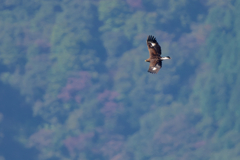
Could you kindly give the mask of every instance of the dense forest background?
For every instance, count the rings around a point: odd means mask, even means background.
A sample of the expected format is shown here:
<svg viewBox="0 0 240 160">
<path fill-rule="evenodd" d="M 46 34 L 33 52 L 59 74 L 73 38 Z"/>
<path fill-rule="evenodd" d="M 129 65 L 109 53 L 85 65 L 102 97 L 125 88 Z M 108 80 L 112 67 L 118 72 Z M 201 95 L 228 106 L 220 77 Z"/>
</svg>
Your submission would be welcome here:
<svg viewBox="0 0 240 160">
<path fill-rule="evenodd" d="M 166 160 L 239 160 L 240 156 L 240 53 L 240 0 L 81 0 L 0 0 L 0 160 L 12 160 L 16 159 L 35 160 Z M 146 44 L 146 39 L 149 34 L 156 36 L 162 48 L 162 52 L 164 56 L 168 55 L 173 59 L 163 62 L 163 67 L 156 76 L 147 72 L 149 63 L 143 62 L 149 56 Z"/>
</svg>

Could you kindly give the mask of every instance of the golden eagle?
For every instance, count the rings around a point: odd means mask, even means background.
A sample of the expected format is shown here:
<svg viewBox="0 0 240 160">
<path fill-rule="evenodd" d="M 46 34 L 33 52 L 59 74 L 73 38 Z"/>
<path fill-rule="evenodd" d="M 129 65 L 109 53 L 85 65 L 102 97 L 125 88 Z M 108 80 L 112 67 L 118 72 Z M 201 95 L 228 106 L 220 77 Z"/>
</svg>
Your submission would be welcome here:
<svg viewBox="0 0 240 160">
<path fill-rule="evenodd" d="M 149 58 L 144 61 L 146 62 L 150 62 L 149 68 L 148 71 L 149 72 L 153 74 L 157 74 L 160 69 L 161 69 L 162 65 L 162 61 L 164 60 L 171 59 L 169 56 L 163 57 L 161 57 L 161 48 L 157 41 L 155 37 L 151 35 L 149 35 L 147 39 L 147 44 L 150 56 Z"/>
</svg>

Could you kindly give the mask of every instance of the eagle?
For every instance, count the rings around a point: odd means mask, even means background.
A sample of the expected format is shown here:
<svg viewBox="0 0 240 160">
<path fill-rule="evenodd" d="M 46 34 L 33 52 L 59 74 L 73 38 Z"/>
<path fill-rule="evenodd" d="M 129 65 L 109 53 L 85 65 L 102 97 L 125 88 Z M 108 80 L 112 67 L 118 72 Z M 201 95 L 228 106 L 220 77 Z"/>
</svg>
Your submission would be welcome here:
<svg viewBox="0 0 240 160">
<path fill-rule="evenodd" d="M 164 60 L 171 59 L 169 56 L 163 57 L 161 57 L 161 48 L 157 41 L 155 37 L 151 35 L 150 34 L 147 38 L 147 43 L 148 49 L 150 56 L 149 58 L 144 61 L 146 62 L 150 62 L 149 68 L 148 71 L 149 72 L 153 74 L 157 74 L 160 69 L 161 69 L 162 65 L 162 61 Z"/>
</svg>

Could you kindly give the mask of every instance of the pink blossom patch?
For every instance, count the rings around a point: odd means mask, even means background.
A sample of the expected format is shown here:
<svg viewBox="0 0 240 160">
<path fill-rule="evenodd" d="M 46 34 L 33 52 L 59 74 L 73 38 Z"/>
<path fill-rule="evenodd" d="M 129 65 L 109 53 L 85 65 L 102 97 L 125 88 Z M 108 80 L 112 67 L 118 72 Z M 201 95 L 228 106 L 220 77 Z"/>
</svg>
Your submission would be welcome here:
<svg viewBox="0 0 240 160">
<path fill-rule="evenodd" d="M 199 148 L 205 145 L 207 143 L 204 141 L 198 141 L 200 142 L 196 142 L 194 145 L 194 148 Z"/>
<path fill-rule="evenodd" d="M 127 0 L 128 5 L 132 7 L 137 8 L 142 6 L 142 0 Z"/>
<path fill-rule="evenodd" d="M 124 146 L 124 138 L 122 136 L 118 135 L 114 136 L 109 137 L 109 141 L 104 144 L 101 148 L 100 150 L 103 154 L 104 155 L 108 157 L 113 157 L 120 153 Z"/>
<path fill-rule="evenodd" d="M 81 96 L 77 95 L 76 97 L 75 95 L 75 100 L 77 103 L 81 103 Z"/>
<path fill-rule="evenodd" d="M 190 49 L 198 47 L 204 43 L 206 38 L 208 34 L 211 30 L 211 26 L 207 25 L 193 25 L 191 26 L 192 32 L 190 33 L 185 35 L 180 38 L 180 44 L 181 42 L 182 46 L 184 46 Z"/>
<path fill-rule="evenodd" d="M 98 100 L 100 101 L 113 100 L 120 95 L 115 91 L 113 91 L 105 90 L 104 92 L 99 94 L 98 96 Z"/>
<path fill-rule="evenodd" d="M 70 153 L 71 154 L 73 154 L 75 150 L 78 151 L 85 149 L 87 146 L 87 145 L 91 139 L 94 135 L 94 133 L 85 133 L 87 134 L 82 134 L 77 137 L 70 137 L 64 140 L 64 143 L 66 147 Z"/>
<path fill-rule="evenodd" d="M 75 97 L 76 102 L 80 103 L 81 98 L 75 95 L 74 97 L 74 95 L 76 92 L 81 90 L 85 88 L 89 85 L 90 78 L 90 74 L 89 76 L 88 72 L 81 72 L 76 75 L 76 76 L 68 78 L 66 86 L 63 88 L 61 92 L 58 96 L 58 98 L 63 100 L 66 101 L 70 100 L 71 98 Z"/>
</svg>

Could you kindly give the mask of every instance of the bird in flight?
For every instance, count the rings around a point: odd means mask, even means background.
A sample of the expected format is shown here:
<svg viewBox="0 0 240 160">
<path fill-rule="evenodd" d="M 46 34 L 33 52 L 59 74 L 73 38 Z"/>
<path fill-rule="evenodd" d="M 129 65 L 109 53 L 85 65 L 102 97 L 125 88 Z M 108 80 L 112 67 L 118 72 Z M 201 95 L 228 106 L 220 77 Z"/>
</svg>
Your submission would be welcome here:
<svg viewBox="0 0 240 160">
<path fill-rule="evenodd" d="M 149 58 L 144 61 L 146 62 L 150 62 L 150 63 L 148 71 L 149 72 L 153 74 L 157 74 L 160 69 L 161 69 L 162 65 L 162 61 L 164 60 L 171 59 L 169 56 L 163 57 L 161 57 L 161 48 L 157 41 L 155 37 L 151 35 L 149 35 L 147 39 L 147 43 L 148 49 L 150 56 Z"/>
</svg>

